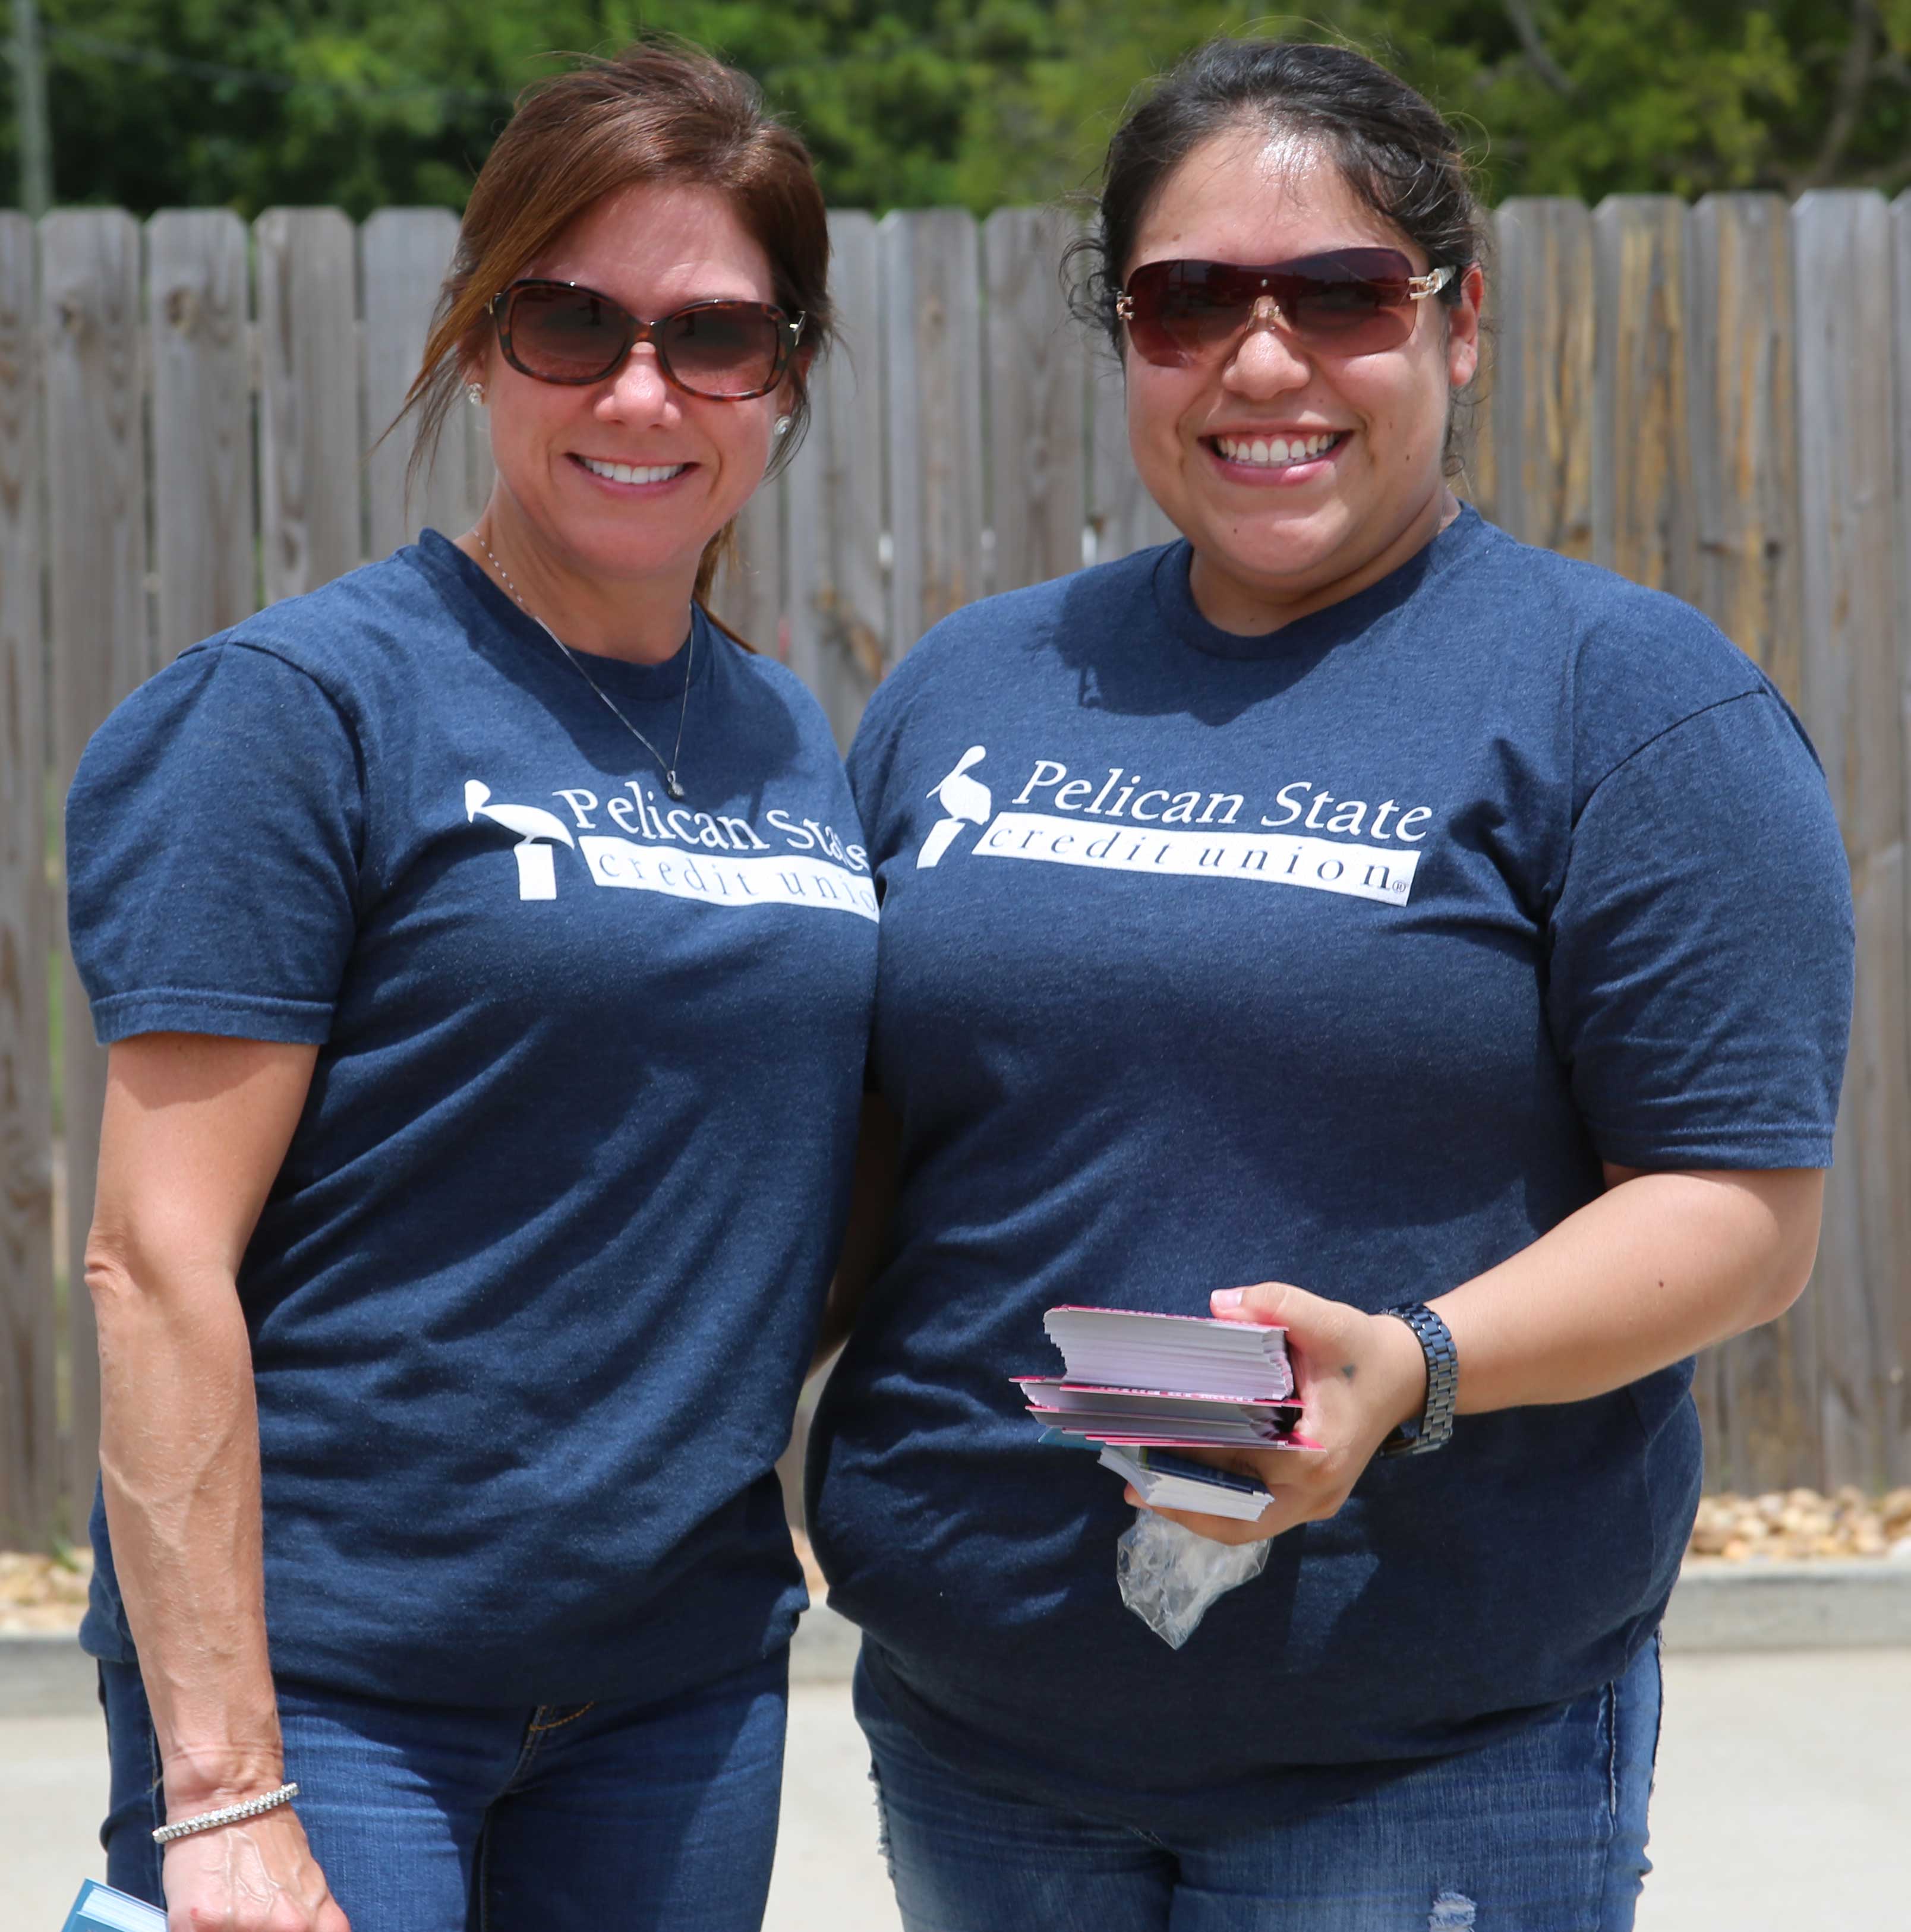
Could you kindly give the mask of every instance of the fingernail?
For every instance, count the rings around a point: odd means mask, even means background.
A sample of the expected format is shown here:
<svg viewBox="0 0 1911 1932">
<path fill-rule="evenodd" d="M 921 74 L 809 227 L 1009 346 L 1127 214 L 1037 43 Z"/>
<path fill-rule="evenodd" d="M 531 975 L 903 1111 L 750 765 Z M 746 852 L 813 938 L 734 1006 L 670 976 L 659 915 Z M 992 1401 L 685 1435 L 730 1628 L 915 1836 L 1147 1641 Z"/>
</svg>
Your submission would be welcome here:
<svg viewBox="0 0 1911 1932">
<path fill-rule="evenodd" d="M 1214 1291 L 1211 1294 L 1211 1307 L 1218 1310 L 1238 1308 L 1242 1304 L 1244 1291 L 1239 1287 Z"/>
</svg>

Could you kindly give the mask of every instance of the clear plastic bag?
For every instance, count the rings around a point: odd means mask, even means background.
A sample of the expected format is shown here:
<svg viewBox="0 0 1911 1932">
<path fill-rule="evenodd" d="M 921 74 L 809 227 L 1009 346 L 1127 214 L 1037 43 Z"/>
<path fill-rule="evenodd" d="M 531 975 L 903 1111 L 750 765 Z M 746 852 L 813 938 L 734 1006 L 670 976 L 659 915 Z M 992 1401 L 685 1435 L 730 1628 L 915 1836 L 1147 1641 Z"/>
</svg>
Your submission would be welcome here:
<svg viewBox="0 0 1911 1932">
<path fill-rule="evenodd" d="M 1170 1647 L 1178 1650 L 1198 1625 L 1208 1608 L 1222 1594 L 1260 1574 L 1267 1562 L 1270 1544 L 1264 1540 L 1234 1546 L 1214 1541 L 1149 1510 L 1137 1510 L 1135 1523 L 1118 1540 L 1117 1575 L 1122 1602 Z"/>
</svg>

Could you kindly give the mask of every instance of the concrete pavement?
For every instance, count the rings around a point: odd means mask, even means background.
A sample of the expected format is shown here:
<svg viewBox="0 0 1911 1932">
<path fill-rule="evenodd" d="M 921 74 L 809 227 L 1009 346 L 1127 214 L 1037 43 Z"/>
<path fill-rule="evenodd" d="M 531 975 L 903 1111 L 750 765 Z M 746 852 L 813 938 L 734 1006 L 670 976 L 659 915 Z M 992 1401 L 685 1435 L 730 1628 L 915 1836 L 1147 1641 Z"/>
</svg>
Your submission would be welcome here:
<svg viewBox="0 0 1911 1932">
<path fill-rule="evenodd" d="M 1652 1817 L 1653 1873 L 1642 1900 L 1637 1932 L 1903 1932 L 1911 1924 L 1911 1648 L 1667 1654 L 1665 1710 Z"/>
<path fill-rule="evenodd" d="M 1654 1815 L 1654 1872 L 1640 1910 L 1639 1932 L 1902 1932 L 1911 1924 L 1911 1648 L 1669 1655 L 1666 1706 Z M 874 1811 L 846 1683 L 824 1679 L 794 1685 L 782 1834 L 766 1932 L 896 1932 L 897 1918 L 876 1847 Z M 101 1732 L 98 1718 L 65 1716 L 0 1720 L 0 1932 L 53 1932 L 83 1877 L 100 1870 L 94 1832 L 105 1784 Z"/>
</svg>

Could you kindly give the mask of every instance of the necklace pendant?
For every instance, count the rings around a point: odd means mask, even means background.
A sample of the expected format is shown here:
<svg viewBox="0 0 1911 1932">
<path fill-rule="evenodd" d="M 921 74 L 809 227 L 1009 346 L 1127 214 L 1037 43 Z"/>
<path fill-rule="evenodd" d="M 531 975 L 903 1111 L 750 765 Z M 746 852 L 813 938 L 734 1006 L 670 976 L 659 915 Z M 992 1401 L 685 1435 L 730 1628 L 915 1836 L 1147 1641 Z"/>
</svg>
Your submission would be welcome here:
<svg viewBox="0 0 1911 1932">
<path fill-rule="evenodd" d="M 674 770 L 666 770 L 664 774 L 665 784 L 667 794 L 672 800 L 680 802 L 684 799 L 686 794 Z"/>
</svg>

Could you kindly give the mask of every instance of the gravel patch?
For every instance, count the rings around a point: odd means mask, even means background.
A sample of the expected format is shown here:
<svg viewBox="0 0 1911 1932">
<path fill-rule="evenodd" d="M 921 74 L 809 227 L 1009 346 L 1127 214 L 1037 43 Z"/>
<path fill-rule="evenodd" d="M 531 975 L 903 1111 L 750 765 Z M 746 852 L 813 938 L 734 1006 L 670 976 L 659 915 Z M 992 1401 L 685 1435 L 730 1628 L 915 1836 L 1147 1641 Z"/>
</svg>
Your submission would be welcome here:
<svg viewBox="0 0 1911 1932">
<path fill-rule="evenodd" d="M 60 1557 L 0 1551 L 0 1634 L 56 1633 L 77 1630 L 85 1612 L 92 1569 L 91 1552 L 77 1552 Z"/>
<path fill-rule="evenodd" d="M 1758 1561 L 1804 1562 L 1821 1558 L 1911 1559 L 1911 1487 L 1897 1487 L 1880 1498 L 1868 1498 L 1855 1487 L 1845 1486 L 1828 1496 L 1803 1487 L 1749 1497 L 1728 1492 L 1702 1498 L 1689 1550 L 1690 1557 L 1734 1563 Z"/>
</svg>

